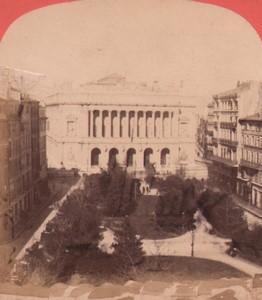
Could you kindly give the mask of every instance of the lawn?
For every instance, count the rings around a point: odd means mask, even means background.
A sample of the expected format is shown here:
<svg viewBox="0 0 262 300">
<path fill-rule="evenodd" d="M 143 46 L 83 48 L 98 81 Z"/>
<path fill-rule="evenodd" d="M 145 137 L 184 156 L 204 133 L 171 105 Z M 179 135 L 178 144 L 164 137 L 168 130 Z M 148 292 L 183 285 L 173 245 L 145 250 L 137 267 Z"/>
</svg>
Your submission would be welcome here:
<svg viewBox="0 0 262 300">
<path fill-rule="evenodd" d="M 93 272 L 80 275 L 80 277 L 76 276 L 73 283 L 76 284 L 89 283 L 97 286 L 107 282 L 115 284 L 123 284 L 129 280 L 144 282 L 152 280 L 166 282 L 181 282 L 179 283 L 188 282 L 195 282 L 196 284 L 200 281 L 207 280 L 217 280 L 223 278 L 240 278 L 244 279 L 249 278 L 248 275 L 225 264 L 215 261 L 197 258 L 168 256 L 152 257 L 147 256 L 143 263 L 130 270 L 128 274 L 116 274 L 113 270 L 101 273 L 94 274 Z M 110 268 L 113 266 L 108 262 L 104 264 L 104 268 Z"/>
<path fill-rule="evenodd" d="M 156 280 L 167 281 L 169 282 L 189 280 L 192 281 L 197 281 L 201 280 L 227 278 L 246 278 L 249 276 L 244 273 L 232 267 L 220 262 L 205 259 L 188 257 L 164 256 L 156 257 L 148 256 L 138 270 L 139 281 Z M 158 266 L 156 269 L 156 264 Z"/>
</svg>

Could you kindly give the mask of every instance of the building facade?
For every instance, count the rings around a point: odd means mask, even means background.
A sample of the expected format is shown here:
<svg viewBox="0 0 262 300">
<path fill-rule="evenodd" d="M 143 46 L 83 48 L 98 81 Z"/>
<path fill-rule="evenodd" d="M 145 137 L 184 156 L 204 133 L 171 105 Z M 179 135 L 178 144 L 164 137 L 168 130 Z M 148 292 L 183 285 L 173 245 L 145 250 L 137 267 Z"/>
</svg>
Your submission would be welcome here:
<svg viewBox="0 0 262 300">
<path fill-rule="evenodd" d="M 237 181 L 237 193 L 243 200 L 256 207 L 262 209 L 262 115 L 258 113 L 239 120 L 242 129 L 241 130 L 242 135 L 241 140 L 241 157 Z"/>
<path fill-rule="evenodd" d="M 197 139 L 198 157 L 201 157 L 205 158 L 207 155 L 207 121 L 205 117 L 203 116 L 198 116 L 197 134 Z"/>
<path fill-rule="evenodd" d="M 59 168 L 64 167 L 68 169 L 76 168 L 88 173 L 98 172 L 102 169 L 106 169 L 111 160 L 115 160 L 130 171 L 138 173 L 143 172 L 147 163 L 152 163 L 158 173 L 173 173 L 182 166 L 187 166 L 187 170 L 193 172 L 196 157 L 195 140 L 196 129 L 195 108 L 192 98 L 163 93 L 155 89 L 127 89 L 125 79 L 120 77 L 121 84 L 110 78 L 90 84 L 87 91 L 80 93 L 60 93 L 46 98 L 46 113 L 48 118 L 47 133 L 47 154 L 49 167 Z"/>
<path fill-rule="evenodd" d="M 213 96 L 213 131 L 213 136 L 212 140 L 213 146 L 213 154 L 210 156 L 213 162 L 212 171 L 212 178 L 229 191 L 234 193 L 236 190 L 236 179 L 238 175 L 238 168 L 241 157 L 241 127 L 238 120 L 248 115 L 251 115 L 259 111 L 261 107 L 262 91 L 262 86 L 260 82 L 252 81 L 248 81 L 250 82 L 238 83 L 235 89 L 222 93 Z"/>
<path fill-rule="evenodd" d="M 208 104 L 207 109 L 208 107 L 207 118 L 207 123 L 206 140 L 206 151 L 207 157 L 209 157 L 213 155 L 213 140 L 214 122 L 214 103 L 212 102 Z"/>
<path fill-rule="evenodd" d="M 8 240 L 15 237 L 15 228 L 18 223 L 24 219 L 28 218 L 28 214 L 35 204 L 37 204 L 44 195 L 39 192 L 38 181 L 41 179 L 46 186 L 45 193 L 47 192 L 47 178 L 45 173 L 40 176 L 39 169 L 40 138 L 39 131 L 39 102 L 21 98 L 20 100 L 0 100 L 0 111 L 1 121 L 0 132 L 1 138 L 0 142 L 1 156 L 1 166 L 0 197 L 1 204 L 0 221 L 1 225 L 0 236 L 0 241 Z"/>
</svg>

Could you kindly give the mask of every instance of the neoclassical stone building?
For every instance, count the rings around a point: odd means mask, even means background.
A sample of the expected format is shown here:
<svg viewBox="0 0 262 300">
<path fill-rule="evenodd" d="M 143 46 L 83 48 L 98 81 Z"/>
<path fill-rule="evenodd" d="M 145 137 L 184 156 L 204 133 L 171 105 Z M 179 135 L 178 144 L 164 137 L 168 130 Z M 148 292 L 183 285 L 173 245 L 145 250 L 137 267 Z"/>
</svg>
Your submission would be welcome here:
<svg viewBox="0 0 262 300">
<path fill-rule="evenodd" d="M 64 167 L 68 169 L 76 168 L 88 173 L 93 173 L 107 168 L 110 159 L 116 159 L 118 163 L 137 173 L 142 172 L 147 163 L 154 163 L 157 172 L 161 173 L 174 172 L 182 166 L 187 166 L 188 171 L 193 170 L 195 166 L 195 133 L 196 129 L 195 106 L 193 98 L 160 91 L 160 89 L 144 86 L 137 88 L 128 88 L 125 80 L 121 77 L 109 77 L 83 87 L 84 91 L 74 93 L 70 92 L 60 93 L 50 96 L 46 100 L 46 113 L 48 118 L 47 127 L 47 154 L 49 167 L 59 168 Z"/>
</svg>

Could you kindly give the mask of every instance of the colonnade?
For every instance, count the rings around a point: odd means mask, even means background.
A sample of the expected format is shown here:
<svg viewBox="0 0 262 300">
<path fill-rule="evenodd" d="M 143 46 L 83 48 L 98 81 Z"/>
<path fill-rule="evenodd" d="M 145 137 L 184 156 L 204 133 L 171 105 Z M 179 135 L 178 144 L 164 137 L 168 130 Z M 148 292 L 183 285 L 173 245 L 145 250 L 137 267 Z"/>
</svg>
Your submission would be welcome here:
<svg viewBox="0 0 262 300">
<path fill-rule="evenodd" d="M 136 111 L 110 110 L 88 110 L 88 116 L 89 124 L 88 136 L 92 138 L 132 138 L 169 138 L 175 136 L 175 113 L 166 111 L 144 111 L 140 110 Z"/>
<path fill-rule="evenodd" d="M 155 149 L 149 147 L 141 149 L 137 151 L 136 147 L 134 148 L 129 148 L 123 151 L 117 148 L 113 147 L 108 151 L 104 151 L 98 147 L 96 147 L 91 150 L 90 155 L 90 166 L 92 167 L 96 166 L 103 167 L 107 167 L 111 162 L 115 162 L 119 163 L 124 166 L 131 167 L 135 166 L 141 168 L 145 167 L 149 164 L 152 163 L 157 166 L 161 166 L 170 167 L 170 149 L 164 147 L 160 150 L 156 151 Z"/>
</svg>

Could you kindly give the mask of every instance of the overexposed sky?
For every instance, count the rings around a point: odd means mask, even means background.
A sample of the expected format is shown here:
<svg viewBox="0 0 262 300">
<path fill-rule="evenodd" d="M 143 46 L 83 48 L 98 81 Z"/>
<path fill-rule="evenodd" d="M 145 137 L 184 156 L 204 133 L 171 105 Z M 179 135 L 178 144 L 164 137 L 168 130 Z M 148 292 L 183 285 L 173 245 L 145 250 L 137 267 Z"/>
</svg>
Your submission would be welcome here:
<svg viewBox="0 0 262 300">
<path fill-rule="evenodd" d="M 238 80 L 262 79 L 262 43 L 257 33 L 245 19 L 226 9 L 207 4 L 198 3 L 188 0 L 83 0 L 70 3 L 60 4 L 47 7 L 31 12 L 21 17 L 10 26 L 0 44 L 0 64 L 45 74 L 49 79 L 71 81 L 81 83 L 99 78 L 117 72 L 133 80 L 185 81 L 193 83 L 189 87 L 196 93 L 206 95 L 233 88 Z"/>
</svg>

